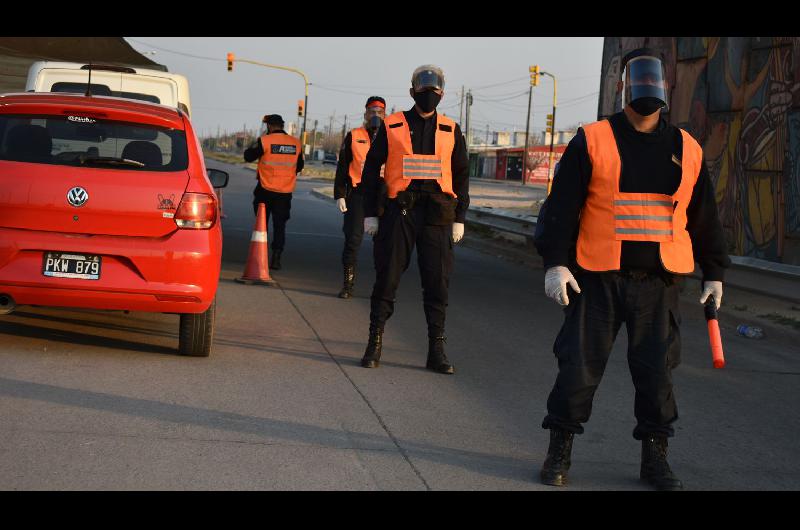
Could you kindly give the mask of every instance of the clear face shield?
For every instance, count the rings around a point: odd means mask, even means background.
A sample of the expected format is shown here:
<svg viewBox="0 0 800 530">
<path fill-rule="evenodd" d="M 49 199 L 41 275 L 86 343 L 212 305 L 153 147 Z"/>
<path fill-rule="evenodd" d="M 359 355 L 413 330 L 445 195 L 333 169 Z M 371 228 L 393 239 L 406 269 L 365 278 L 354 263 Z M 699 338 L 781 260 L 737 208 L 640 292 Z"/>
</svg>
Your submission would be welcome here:
<svg viewBox="0 0 800 530">
<path fill-rule="evenodd" d="M 653 103 L 658 99 L 664 111 L 668 109 L 666 77 L 664 65 L 659 58 L 651 56 L 640 56 L 632 59 L 626 64 L 623 74 L 622 106 L 625 107 L 638 100 L 647 100 Z"/>
<path fill-rule="evenodd" d="M 440 91 L 444 90 L 444 78 L 440 73 L 435 70 L 429 69 L 418 71 L 412 78 L 412 87 L 415 92 L 418 92 L 427 89 L 432 89 Z"/>
</svg>

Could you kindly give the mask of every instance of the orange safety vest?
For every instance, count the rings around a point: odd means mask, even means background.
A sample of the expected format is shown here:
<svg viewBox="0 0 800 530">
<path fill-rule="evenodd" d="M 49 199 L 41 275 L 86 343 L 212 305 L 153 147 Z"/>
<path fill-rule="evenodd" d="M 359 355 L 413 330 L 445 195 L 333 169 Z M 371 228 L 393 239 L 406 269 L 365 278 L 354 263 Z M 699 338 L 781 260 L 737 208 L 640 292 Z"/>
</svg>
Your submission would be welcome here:
<svg viewBox="0 0 800 530">
<path fill-rule="evenodd" d="M 666 271 L 678 274 L 691 274 L 695 267 L 690 235 L 686 229 L 687 219 L 686 211 L 699 175 L 702 159 L 702 149 L 695 139 L 682 129 L 683 145 L 681 183 L 673 195 L 650 193 L 623 193 L 619 191 L 621 168 L 620 156 L 610 123 L 606 119 L 583 126 L 592 172 L 586 201 L 581 212 L 577 249 L 577 262 L 584 270 L 600 272 L 620 269 L 622 241 L 643 241 L 659 243 L 661 262 Z"/>
<path fill-rule="evenodd" d="M 409 127 L 402 111 L 388 116 L 385 120 L 388 144 L 388 152 L 385 168 L 385 180 L 387 185 L 389 198 L 396 198 L 398 192 L 403 191 L 408 187 L 413 179 L 435 179 L 441 190 L 455 198 L 455 194 L 452 187 L 451 159 L 455 144 L 455 122 L 438 113 L 435 135 L 435 155 L 414 154 Z"/>
<path fill-rule="evenodd" d="M 293 193 L 296 183 L 298 154 L 300 153 L 301 145 L 298 139 L 283 133 L 272 133 L 262 136 L 260 139 L 264 154 L 259 158 L 257 170 L 259 182 L 264 189 L 281 193 Z"/>
<path fill-rule="evenodd" d="M 349 174 L 353 187 L 359 186 L 367 154 L 370 148 L 371 143 L 368 131 L 364 128 L 359 128 L 351 130 L 351 144 L 352 160 L 349 166 Z"/>
</svg>

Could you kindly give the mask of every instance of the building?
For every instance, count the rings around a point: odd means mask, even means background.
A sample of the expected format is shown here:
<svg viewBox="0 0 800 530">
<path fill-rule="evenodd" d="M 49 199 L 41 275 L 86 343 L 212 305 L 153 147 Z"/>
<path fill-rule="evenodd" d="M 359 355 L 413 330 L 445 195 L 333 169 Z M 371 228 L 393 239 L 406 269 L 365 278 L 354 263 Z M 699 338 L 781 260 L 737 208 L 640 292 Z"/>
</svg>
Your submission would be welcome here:
<svg viewBox="0 0 800 530">
<path fill-rule="evenodd" d="M 670 89 L 668 120 L 692 134 L 703 147 L 705 160 L 715 187 L 717 201 L 730 254 L 800 265 L 800 37 L 606 37 L 604 43 L 598 113 L 598 118 L 609 116 L 619 109 L 620 101 L 616 91 L 621 59 L 630 50 L 644 46 L 656 49 L 664 55 L 668 85 Z"/>
<path fill-rule="evenodd" d="M 470 168 L 470 177 L 503 180 L 522 181 L 524 147 L 496 146 L 491 148 L 471 147 L 469 152 Z M 549 172 L 550 146 L 536 145 L 528 148 L 527 176 L 526 183 L 546 183 Z M 554 145 L 554 165 L 559 161 L 567 145 Z"/>
</svg>

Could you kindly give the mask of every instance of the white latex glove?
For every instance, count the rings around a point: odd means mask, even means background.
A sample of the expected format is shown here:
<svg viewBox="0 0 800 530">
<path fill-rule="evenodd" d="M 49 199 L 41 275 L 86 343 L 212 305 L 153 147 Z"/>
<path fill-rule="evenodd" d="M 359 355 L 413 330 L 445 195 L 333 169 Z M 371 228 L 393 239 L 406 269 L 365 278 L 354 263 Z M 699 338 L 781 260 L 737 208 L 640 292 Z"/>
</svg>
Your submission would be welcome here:
<svg viewBox="0 0 800 530">
<path fill-rule="evenodd" d="M 465 229 L 464 223 L 455 222 L 453 225 L 452 234 L 453 242 L 458 243 L 463 237 Z"/>
<path fill-rule="evenodd" d="M 377 233 L 378 229 L 378 222 L 379 222 L 377 217 L 364 217 L 364 232 L 368 235 L 373 236 Z"/>
<path fill-rule="evenodd" d="M 709 295 L 713 295 L 716 306 L 716 309 L 720 309 L 723 292 L 722 281 L 707 281 L 703 283 L 703 291 L 699 302 L 704 305 Z"/>
<path fill-rule="evenodd" d="M 341 213 L 345 213 L 347 210 L 346 201 L 344 198 L 341 198 L 337 199 L 336 203 Z"/>
<path fill-rule="evenodd" d="M 557 266 L 547 269 L 545 277 L 545 292 L 547 296 L 563 306 L 569 305 L 569 300 L 567 292 L 567 284 L 569 284 L 575 292 L 580 293 L 581 291 L 574 277 L 567 267 L 561 266 Z"/>
</svg>

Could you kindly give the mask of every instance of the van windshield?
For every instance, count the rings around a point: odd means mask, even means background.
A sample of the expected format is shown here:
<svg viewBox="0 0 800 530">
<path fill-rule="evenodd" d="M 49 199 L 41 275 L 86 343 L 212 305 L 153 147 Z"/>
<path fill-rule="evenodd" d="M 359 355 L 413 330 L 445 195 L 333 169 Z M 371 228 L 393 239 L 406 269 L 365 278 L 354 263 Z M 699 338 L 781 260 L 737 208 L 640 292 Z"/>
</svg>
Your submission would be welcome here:
<svg viewBox="0 0 800 530">
<path fill-rule="evenodd" d="M 180 171 L 188 168 L 188 153 L 184 130 L 164 128 L 145 124 L 104 120 L 84 116 L 30 115 L 0 115 L 0 160 L 72 166 L 107 167 L 123 170 L 156 171 Z"/>
</svg>

